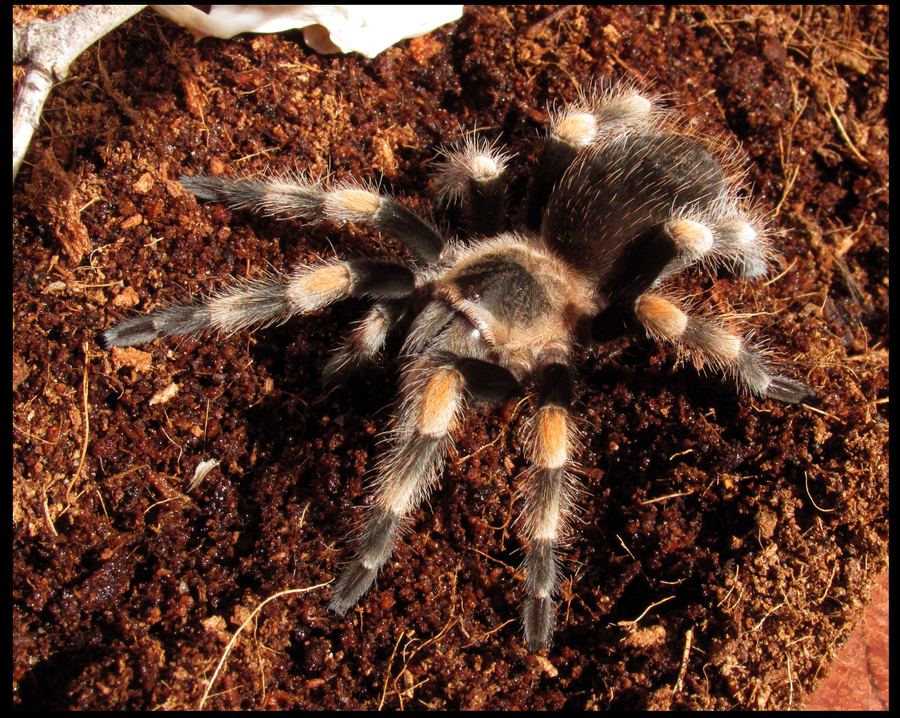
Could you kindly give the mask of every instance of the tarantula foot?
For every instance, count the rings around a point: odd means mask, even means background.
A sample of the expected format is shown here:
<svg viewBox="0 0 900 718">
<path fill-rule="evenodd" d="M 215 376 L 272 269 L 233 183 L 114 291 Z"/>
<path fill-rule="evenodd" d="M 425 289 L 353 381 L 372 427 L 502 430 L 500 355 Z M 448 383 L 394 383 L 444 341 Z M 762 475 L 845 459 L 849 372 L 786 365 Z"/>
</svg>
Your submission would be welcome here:
<svg viewBox="0 0 900 718">
<path fill-rule="evenodd" d="M 340 615 L 346 614 L 371 587 L 377 577 L 377 569 L 369 569 L 360 562 L 356 561 L 342 573 L 332 591 L 332 596 L 329 606 L 331 610 Z"/>
<path fill-rule="evenodd" d="M 103 338 L 107 347 L 125 347 L 150 342 L 165 336 L 197 334 L 208 327 L 208 313 L 201 305 L 180 305 L 154 311 L 149 314 L 130 318 L 119 323 L 103 332 Z"/>
<path fill-rule="evenodd" d="M 781 376 L 774 376 L 766 390 L 766 398 L 772 399 L 788 403 L 800 403 L 814 396 L 814 392 L 811 387 L 802 382 Z"/>
<path fill-rule="evenodd" d="M 549 598 L 527 598 L 523 608 L 523 618 L 525 641 L 529 651 L 534 652 L 549 646 L 555 617 L 556 609 L 555 603 Z"/>
</svg>

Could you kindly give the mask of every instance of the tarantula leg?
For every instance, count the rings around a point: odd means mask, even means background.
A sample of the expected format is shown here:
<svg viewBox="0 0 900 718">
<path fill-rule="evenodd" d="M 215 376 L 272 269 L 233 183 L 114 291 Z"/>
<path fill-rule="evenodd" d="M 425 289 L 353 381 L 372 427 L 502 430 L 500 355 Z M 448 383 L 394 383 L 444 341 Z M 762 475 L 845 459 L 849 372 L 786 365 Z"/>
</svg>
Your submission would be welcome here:
<svg viewBox="0 0 900 718">
<path fill-rule="evenodd" d="M 416 291 L 416 276 L 411 270 L 399 264 L 372 260 L 332 261 L 330 262 L 297 268 L 286 278 L 272 276 L 240 282 L 198 302 L 158 309 L 148 314 L 128 319 L 103 332 L 107 346 L 129 346 L 152 341 L 160 337 L 200 333 L 208 329 L 215 329 L 230 333 L 253 326 L 261 326 L 285 321 L 292 316 L 311 312 L 351 296 L 367 296 L 379 298 L 398 298 L 410 296 Z"/>
<path fill-rule="evenodd" d="M 672 262 L 661 275 L 661 279 L 678 272 L 698 261 L 702 261 L 710 266 L 726 266 L 737 275 L 746 278 L 754 278 L 766 274 L 772 255 L 770 243 L 765 234 L 754 224 L 762 224 L 740 209 L 737 203 L 723 197 L 722 202 L 729 202 L 727 208 L 692 216 L 692 212 L 666 221 L 664 228 L 679 248 L 679 255 L 677 261 Z"/>
<path fill-rule="evenodd" d="M 667 341 L 675 345 L 681 355 L 690 358 L 699 369 L 708 364 L 731 375 L 742 389 L 756 395 L 790 403 L 798 403 L 813 395 L 812 390 L 804 383 L 779 375 L 772 370 L 762 353 L 748 344 L 745 339 L 729 330 L 721 323 L 707 319 L 688 315 L 669 300 L 653 294 L 646 294 L 637 301 L 636 317 L 654 339 Z"/>
<path fill-rule="evenodd" d="M 727 265 L 739 276 L 750 278 L 760 277 L 766 274 L 773 255 L 768 237 L 754 225 L 761 225 L 761 220 L 751 222 L 754 218 L 748 216 L 744 213 L 736 210 L 732 214 L 717 222 L 713 228 L 714 246 L 713 252 L 718 262 Z"/>
<path fill-rule="evenodd" d="M 332 590 L 331 609 L 340 614 L 345 613 L 370 588 L 382 566 L 389 558 L 403 522 L 436 483 L 452 429 L 464 402 L 464 376 L 454 365 L 436 365 L 429 357 L 416 361 L 404 378 L 403 399 L 396 429 L 397 439 L 382 463 L 374 502 L 358 540 L 358 550 L 350 565 L 343 572 Z"/>
<path fill-rule="evenodd" d="M 510 155 L 498 150 L 495 145 L 482 138 L 467 136 L 463 141 L 445 152 L 445 159 L 435 176 L 437 187 L 436 197 L 440 202 L 461 204 L 465 213 L 465 221 L 469 230 L 475 234 L 487 237 L 497 236 L 507 230 L 507 218 L 506 183 L 503 175 Z"/>
<path fill-rule="evenodd" d="M 464 404 L 466 390 L 478 401 L 503 401 L 520 388 L 512 374 L 504 368 L 476 358 L 457 357 L 446 351 L 436 350 L 430 355 L 415 362 L 404 378 L 402 391 L 403 399 L 396 429 L 396 442 L 382 462 L 374 503 L 358 540 L 357 554 L 339 578 L 332 593 L 331 608 L 342 615 L 370 588 L 383 564 L 389 559 L 401 527 L 408 515 L 424 498 L 436 482 L 457 417 Z"/>
<path fill-rule="evenodd" d="M 615 259 L 603 281 L 606 293 L 610 298 L 638 297 L 645 292 L 656 283 L 665 270 L 676 258 L 682 250 L 679 237 L 674 236 L 660 227 L 655 227 L 623 248 Z"/>
<path fill-rule="evenodd" d="M 655 284 L 677 257 L 685 252 L 685 243 L 692 250 L 696 248 L 697 242 L 693 236 L 686 238 L 664 226 L 656 226 L 622 249 L 607 271 L 604 281 L 610 303 L 591 320 L 591 339 L 594 344 L 602 344 L 634 332 L 641 327 L 635 316 L 636 300 Z"/>
<path fill-rule="evenodd" d="M 641 327 L 635 316 L 637 300 L 663 277 L 700 258 L 713 247 L 712 232 L 702 224 L 683 218 L 679 218 L 654 227 L 622 249 L 603 279 L 610 303 L 591 320 L 591 339 L 596 344 L 605 343 L 634 332 Z"/>
<path fill-rule="evenodd" d="M 558 550 L 565 539 L 567 518 L 571 510 L 575 490 L 573 478 L 567 469 L 577 443 L 576 430 L 570 412 L 574 397 L 574 383 L 570 366 L 554 363 L 544 367 L 540 374 L 541 390 L 538 408 L 529 427 L 526 444 L 531 466 L 524 475 L 525 508 L 523 513 L 524 525 L 523 533 L 529 544 L 529 551 L 524 561 L 526 598 L 523 608 L 523 621 L 526 645 L 532 652 L 549 644 L 555 617 L 555 604 L 553 597 L 560 583 Z"/>
<path fill-rule="evenodd" d="M 390 197 L 381 195 L 361 183 L 343 183 L 329 188 L 323 181 L 315 181 L 300 175 L 258 180 L 226 180 L 201 174 L 181 177 L 179 182 L 199 199 L 221 202 L 235 209 L 247 208 L 270 214 L 283 214 L 315 221 L 330 220 L 336 224 L 355 223 L 367 224 L 379 231 L 395 237 L 405 244 L 415 257 L 428 263 L 438 263 L 446 246 L 443 237 L 432 224 Z"/>
<path fill-rule="evenodd" d="M 454 365 L 462 374 L 466 384 L 467 391 L 474 400 L 482 402 L 496 403 L 505 401 L 520 391 L 521 387 L 519 383 L 510 371 L 496 364 L 484 360 L 472 358 L 463 358 L 455 361 Z"/>
<path fill-rule="evenodd" d="M 327 385 L 332 383 L 339 375 L 352 373 L 373 360 L 382 350 L 390 332 L 403 318 L 408 309 L 407 303 L 399 300 L 376 302 L 362 319 L 354 328 L 343 344 L 332 356 L 323 370 L 322 381 Z"/>
<path fill-rule="evenodd" d="M 620 86 L 552 113 L 550 119 L 550 127 L 533 181 L 528 202 L 527 227 L 533 231 L 540 231 L 544 212 L 554 188 L 572 163 L 589 147 L 605 137 L 626 127 L 647 124 L 657 111 L 654 101 L 633 88 Z"/>
<path fill-rule="evenodd" d="M 454 310 L 446 301 L 430 301 L 414 320 L 403 346 L 402 354 L 406 357 L 420 356 L 426 348 L 448 325 L 455 316 Z"/>
<path fill-rule="evenodd" d="M 611 302 L 605 309 L 600 312 L 591 320 L 590 337 L 593 345 L 604 344 L 629 335 L 636 333 L 642 326 L 635 316 L 636 297 L 628 297 L 623 299 Z"/>
</svg>

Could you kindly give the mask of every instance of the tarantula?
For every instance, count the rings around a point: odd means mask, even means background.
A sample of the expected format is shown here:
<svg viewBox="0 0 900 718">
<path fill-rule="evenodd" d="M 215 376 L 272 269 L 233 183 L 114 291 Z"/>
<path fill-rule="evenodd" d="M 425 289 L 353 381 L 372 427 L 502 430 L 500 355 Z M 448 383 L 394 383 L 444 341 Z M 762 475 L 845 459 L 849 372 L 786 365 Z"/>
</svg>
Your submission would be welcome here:
<svg viewBox="0 0 900 718">
<path fill-rule="evenodd" d="M 572 414 L 576 398 L 574 362 L 577 348 L 591 348 L 639 330 L 674 345 L 679 357 L 729 373 L 744 392 L 785 402 L 799 402 L 812 393 L 807 385 L 779 374 L 762 353 L 723 321 L 692 315 L 663 293 L 662 281 L 698 262 L 751 279 L 764 274 L 772 251 L 760 224 L 729 178 L 732 163 L 708 143 L 691 136 L 656 99 L 631 86 L 617 86 L 553 113 L 525 208 L 525 229 L 507 228 L 505 169 L 510 157 L 483 139 L 467 140 L 448 150 L 436 175 L 437 199 L 461 206 L 470 237 L 465 241 L 448 240 L 432 223 L 364 183 L 330 184 L 301 175 L 257 180 L 184 175 L 180 183 L 199 199 L 320 222 L 364 223 L 403 242 L 411 260 L 325 259 L 289 273 L 244 281 L 193 303 L 162 308 L 121 322 L 104 332 L 107 346 L 127 346 L 212 329 L 228 332 L 287 320 L 351 297 L 369 297 L 373 305 L 324 369 L 329 379 L 377 357 L 392 329 L 406 327 L 400 396 L 392 431 L 392 445 L 380 462 L 378 479 L 353 558 L 332 589 L 331 608 L 342 615 L 366 593 L 389 558 L 404 522 L 437 482 L 454 429 L 467 402 L 503 402 L 535 382 L 536 398 L 524 441 L 530 466 L 520 479 L 525 499 L 521 532 L 526 541 L 523 631 L 530 651 L 549 645 L 555 614 L 554 595 L 560 582 L 559 554 L 566 542 L 575 486 L 571 470 L 579 440 Z"/>
</svg>

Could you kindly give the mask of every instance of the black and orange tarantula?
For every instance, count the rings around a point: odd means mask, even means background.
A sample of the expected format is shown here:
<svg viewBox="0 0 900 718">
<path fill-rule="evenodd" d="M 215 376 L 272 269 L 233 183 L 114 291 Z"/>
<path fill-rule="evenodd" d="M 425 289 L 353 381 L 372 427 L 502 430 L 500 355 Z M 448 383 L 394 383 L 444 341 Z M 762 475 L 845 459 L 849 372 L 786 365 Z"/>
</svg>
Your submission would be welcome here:
<svg viewBox="0 0 900 718">
<path fill-rule="evenodd" d="M 256 180 L 185 176 L 180 183 L 200 199 L 316 221 L 365 223 L 400 240 L 411 254 L 410 262 L 330 259 L 294 269 L 289 276 L 269 276 L 240 283 L 194 303 L 163 308 L 119 323 L 104 333 L 108 346 L 127 346 L 212 329 L 228 332 L 283 321 L 351 297 L 370 297 L 372 307 L 325 368 L 328 378 L 375 358 L 394 327 L 409 326 L 402 352 L 405 361 L 391 447 L 381 461 L 373 498 L 353 558 L 332 589 L 331 608 L 342 615 L 360 600 L 388 560 L 404 522 L 437 483 L 451 437 L 467 402 L 503 402 L 536 382 L 536 401 L 525 439 L 529 466 L 522 478 L 524 504 L 521 531 L 527 542 L 523 617 L 526 645 L 533 651 L 549 644 L 555 615 L 554 596 L 560 582 L 559 553 L 566 541 L 575 488 L 572 470 L 578 439 L 572 412 L 576 400 L 574 362 L 577 347 L 590 348 L 642 329 L 656 339 L 673 344 L 680 357 L 727 372 L 744 392 L 785 402 L 799 402 L 812 393 L 806 385 L 781 375 L 760 351 L 723 321 L 691 315 L 664 294 L 662 281 L 696 263 L 726 267 L 746 279 L 764 275 L 770 258 L 769 243 L 756 218 L 729 178 L 732 163 L 709 145 L 688 134 L 655 99 L 630 86 L 618 86 L 554 113 L 530 190 L 524 230 L 508 229 L 504 172 L 509 157 L 484 140 L 469 140 L 450 150 L 436 176 L 439 199 L 462 205 L 471 239 L 449 241 L 427 220 L 365 184 L 329 184 L 301 176 Z"/>
</svg>

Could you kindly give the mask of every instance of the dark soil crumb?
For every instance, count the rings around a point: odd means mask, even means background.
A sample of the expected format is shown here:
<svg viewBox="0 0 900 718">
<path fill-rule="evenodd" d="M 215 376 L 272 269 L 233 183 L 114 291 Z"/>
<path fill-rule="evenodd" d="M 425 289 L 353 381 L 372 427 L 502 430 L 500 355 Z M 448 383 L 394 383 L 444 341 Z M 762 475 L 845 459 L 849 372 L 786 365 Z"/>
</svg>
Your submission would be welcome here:
<svg viewBox="0 0 900 718">
<path fill-rule="evenodd" d="M 204 705 L 213 709 L 544 709 L 583 708 L 782 709 L 797 706 L 822 675 L 866 603 L 869 586 L 888 556 L 888 9 L 880 7 L 623 8 L 526 6 L 467 10 L 463 20 L 366 60 L 358 55 L 321 56 L 306 49 L 298 32 L 199 42 L 147 9 L 86 52 L 51 96 L 13 192 L 13 703 L 25 709 L 176 709 L 197 707 L 232 636 L 262 601 L 284 590 L 317 587 L 270 601 L 239 636 Z M 769 282 L 739 282 L 694 271 L 679 289 L 746 320 L 818 395 L 805 407 L 739 397 L 726 380 L 674 364 L 672 351 L 641 339 L 614 346 L 580 370 L 583 495 L 552 649 L 536 656 L 523 649 L 517 618 L 522 583 L 515 488 L 527 401 L 470 415 L 439 489 L 422 509 L 372 593 L 344 620 L 328 612 L 328 582 L 348 556 L 347 536 L 359 520 L 395 392 L 397 365 L 392 359 L 333 391 L 322 390 L 317 373 L 363 305 L 343 305 L 258 333 L 159 342 L 125 352 L 103 350 L 99 332 L 125 316 L 270 268 L 281 270 L 323 254 L 395 256 L 398 243 L 367 231 L 271 220 L 195 202 L 175 181 L 184 172 L 245 173 L 298 169 L 369 178 L 452 227 L 428 199 L 429 163 L 440 144 L 477 125 L 519 153 L 512 198 L 521 198 L 549 104 L 575 99 L 578 87 L 604 78 L 640 80 L 685 109 L 693 126 L 741 146 L 760 205 L 770 212 L 784 266 Z M 189 486 L 199 464 L 219 461 L 198 487 Z"/>
</svg>

